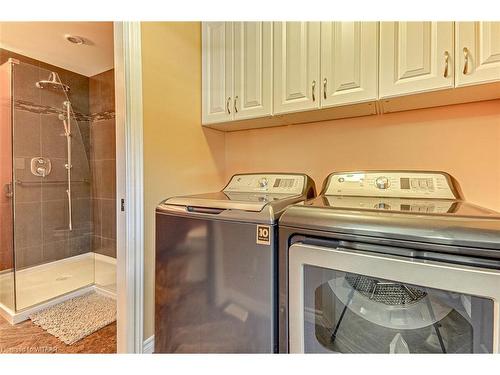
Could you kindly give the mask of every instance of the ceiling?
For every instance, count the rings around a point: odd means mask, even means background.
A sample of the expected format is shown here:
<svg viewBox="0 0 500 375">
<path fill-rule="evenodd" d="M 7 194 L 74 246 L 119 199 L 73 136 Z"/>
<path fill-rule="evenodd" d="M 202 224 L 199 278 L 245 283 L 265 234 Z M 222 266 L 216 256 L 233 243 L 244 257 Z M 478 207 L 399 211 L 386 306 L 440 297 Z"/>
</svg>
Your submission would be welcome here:
<svg viewBox="0 0 500 375">
<path fill-rule="evenodd" d="M 0 47 L 37 60 L 88 76 L 92 76 L 112 68 L 114 52 L 113 47 L 113 22 L 0 22 Z M 81 45 L 72 44 L 64 38 L 68 34 L 84 38 L 85 43 Z"/>
</svg>

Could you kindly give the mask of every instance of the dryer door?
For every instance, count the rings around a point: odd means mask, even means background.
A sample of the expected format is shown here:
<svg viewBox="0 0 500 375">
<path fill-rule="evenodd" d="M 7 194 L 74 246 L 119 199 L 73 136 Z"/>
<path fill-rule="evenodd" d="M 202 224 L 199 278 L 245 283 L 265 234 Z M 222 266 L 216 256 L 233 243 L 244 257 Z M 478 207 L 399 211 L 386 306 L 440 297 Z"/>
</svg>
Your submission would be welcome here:
<svg viewBox="0 0 500 375">
<path fill-rule="evenodd" d="M 500 271 L 420 260 L 305 244 L 298 242 L 289 248 L 289 325 L 290 351 L 297 353 L 484 353 L 499 352 L 499 326 L 498 305 L 500 298 Z"/>
</svg>

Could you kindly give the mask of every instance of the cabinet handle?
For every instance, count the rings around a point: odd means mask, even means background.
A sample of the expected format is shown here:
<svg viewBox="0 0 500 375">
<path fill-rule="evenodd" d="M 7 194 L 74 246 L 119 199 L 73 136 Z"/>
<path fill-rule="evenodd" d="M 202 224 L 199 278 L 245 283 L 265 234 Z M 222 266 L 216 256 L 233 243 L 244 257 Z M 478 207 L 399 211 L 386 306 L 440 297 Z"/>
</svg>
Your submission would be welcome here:
<svg viewBox="0 0 500 375">
<path fill-rule="evenodd" d="M 468 74 L 469 66 L 468 68 L 469 62 L 469 51 L 467 47 L 465 47 L 463 48 L 464 58 L 464 64 L 463 73 L 464 75 Z"/>
<path fill-rule="evenodd" d="M 237 113 L 238 113 L 237 104 L 238 96 L 235 96 L 234 103 L 234 112 Z"/>
<path fill-rule="evenodd" d="M 327 87 L 327 78 L 324 78 L 323 85 L 323 96 L 326 101 L 327 98 L 327 91 L 326 93 Z"/>
<path fill-rule="evenodd" d="M 444 77 L 445 78 L 449 77 L 448 76 L 449 70 L 449 58 L 450 56 L 448 51 L 445 51 L 444 54 L 445 60 Z"/>
<path fill-rule="evenodd" d="M 231 113 L 229 106 L 231 99 L 231 97 L 228 97 L 226 103 L 226 107 L 228 114 L 232 114 Z"/>
<path fill-rule="evenodd" d="M 314 79 L 312 82 L 312 99 L 314 103 L 315 100 L 315 90 L 316 82 Z"/>
</svg>

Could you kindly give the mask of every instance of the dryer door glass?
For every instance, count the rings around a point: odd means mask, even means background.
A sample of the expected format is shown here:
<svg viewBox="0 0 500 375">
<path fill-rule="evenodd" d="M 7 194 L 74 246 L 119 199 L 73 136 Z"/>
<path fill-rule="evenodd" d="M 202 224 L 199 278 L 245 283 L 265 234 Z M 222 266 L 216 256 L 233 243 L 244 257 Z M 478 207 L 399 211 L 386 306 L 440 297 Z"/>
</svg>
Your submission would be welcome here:
<svg viewBox="0 0 500 375">
<path fill-rule="evenodd" d="M 492 353 L 493 337 L 494 305 L 491 299 L 424 287 L 309 265 L 303 265 L 304 351 L 314 353 L 332 352 L 343 353 Z"/>
</svg>

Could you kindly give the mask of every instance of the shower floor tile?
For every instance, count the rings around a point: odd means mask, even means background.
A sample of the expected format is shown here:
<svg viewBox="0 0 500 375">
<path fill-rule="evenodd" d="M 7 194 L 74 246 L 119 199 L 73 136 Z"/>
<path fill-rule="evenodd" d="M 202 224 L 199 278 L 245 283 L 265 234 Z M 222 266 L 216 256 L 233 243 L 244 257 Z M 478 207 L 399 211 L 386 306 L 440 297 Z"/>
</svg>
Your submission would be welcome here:
<svg viewBox="0 0 500 375">
<path fill-rule="evenodd" d="M 21 310 L 89 285 L 94 284 L 94 270 L 95 264 L 94 257 L 94 253 L 87 253 L 62 260 L 24 269 L 16 272 L 15 276 L 16 280 L 16 301 L 17 309 Z"/>
</svg>

